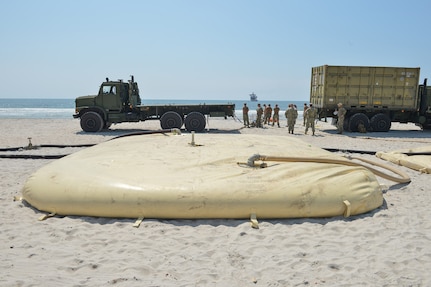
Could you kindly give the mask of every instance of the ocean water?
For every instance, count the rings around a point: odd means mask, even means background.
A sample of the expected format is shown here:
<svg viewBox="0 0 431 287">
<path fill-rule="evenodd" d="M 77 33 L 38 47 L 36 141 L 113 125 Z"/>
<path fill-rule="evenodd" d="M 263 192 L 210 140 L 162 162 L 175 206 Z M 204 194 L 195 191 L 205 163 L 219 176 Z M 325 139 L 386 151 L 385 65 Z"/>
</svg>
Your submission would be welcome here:
<svg viewBox="0 0 431 287">
<path fill-rule="evenodd" d="M 19 118 L 43 118 L 50 119 L 71 118 L 75 110 L 74 107 L 74 99 L 8 99 L 0 98 L 0 118 L 10 118 L 14 119 Z"/>
<path fill-rule="evenodd" d="M 0 98 L 0 119 L 3 118 L 13 119 L 20 118 L 29 119 L 33 118 L 38 119 L 71 119 L 75 111 L 75 103 L 74 99 L 12 99 Z M 236 112 L 235 113 L 237 117 L 242 118 L 242 108 L 244 103 L 247 103 L 250 110 L 250 120 L 254 118 L 256 112 L 257 104 L 270 104 L 273 108 L 277 103 L 281 109 L 280 116 L 282 120 L 289 103 L 296 104 L 301 115 L 303 104 L 307 101 L 271 101 L 273 100 L 252 102 L 253 101 L 211 100 L 166 100 L 144 99 L 142 101 L 142 105 L 154 105 L 159 104 L 163 105 L 174 104 L 226 104 L 230 103 L 235 105 Z"/>
</svg>

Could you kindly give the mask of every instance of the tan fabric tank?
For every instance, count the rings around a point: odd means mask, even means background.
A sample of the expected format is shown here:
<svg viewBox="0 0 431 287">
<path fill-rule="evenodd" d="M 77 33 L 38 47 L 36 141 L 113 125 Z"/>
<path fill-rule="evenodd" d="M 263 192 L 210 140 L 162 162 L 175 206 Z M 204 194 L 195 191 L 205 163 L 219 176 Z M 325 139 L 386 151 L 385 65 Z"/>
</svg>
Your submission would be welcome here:
<svg viewBox="0 0 431 287">
<path fill-rule="evenodd" d="M 176 135 L 157 134 L 118 138 L 75 153 L 46 165 L 29 177 L 23 189 L 23 199 L 39 210 L 62 215 L 75 215 L 105 217 L 148 218 L 249 218 L 253 215 L 264 218 L 326 217 L 365 213 L 382 205 L 383 199 L 381 188 L 375 176 L 365 168 L 334 164 L 298 162 L 267 162 L 267 167 L 259 168 L 260 160 L 255 163 L 256 167 L 247 166 L 247 160 L 254 155 L 334 158 L 345 159 L 289 136 L 240 135 L 236 134 L 196 134 L 193 146 L 191 134 Z"/>
<path fill-rule="evenodd" d="M 431 146 L 426 146 L 412 149 L 405 149 L 387 152 L 377 152 L 376 156 L 380 158 L 394 163 L 400 165 L 425 173 L 431 174 Z"/>
</svg>

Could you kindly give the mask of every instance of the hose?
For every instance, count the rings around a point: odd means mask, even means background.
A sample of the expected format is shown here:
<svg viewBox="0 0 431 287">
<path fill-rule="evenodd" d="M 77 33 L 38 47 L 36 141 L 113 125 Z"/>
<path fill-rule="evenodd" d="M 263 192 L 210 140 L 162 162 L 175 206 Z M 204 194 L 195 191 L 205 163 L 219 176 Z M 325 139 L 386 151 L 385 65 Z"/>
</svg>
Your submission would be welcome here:
<svg viewBox="0 0 431 287">
<path fill-rule="evenodd" d="M 88 147 L 96 145 L 94 144 L 80 144 L 78 145 L 31 145 L 23 147 L 2 148 L 1 147 L 0 152 L 11 151 L 33 150 L 41 148 L 65 148 L 70 147 L 74 148 L 79 147 Z M 57 155 L 33 155 L 5 154 L 0 154 L 0 158 L 17 159 L 58 159 L 68 155 L 69 154 Z"/>
<path fill-rule="evenodd" d="M 403 152 L 400 154 L 404 154 L 408 156 L 421 155 L 431 155 L 431 152 Z"/>
<path fill-rule="evenodd" d="M 46 147 L 62 148 L 73 147 L 89 147 L 94 145 L 96 144 L 82 144 L 78 145 L 40 145 L 21 147 L 4 148 L 0 148 L 0 152 L 7 151 L 14 151 L 27 150 L 31 150 Z"/>
<path fill-rule="evenodd" d="M 0 152 L 11 151 L 32 150 L 45 147 L 55 148 L 78 147 L 89 147 L 97 144 L 91 144 L 69 145 L 40 145 L 38 146 L 30 144 L 28 146 L 24 147 L 0 148 Z M 17 159 L 58 159 L 66 156 L 69 154 L 57 155 L 19 155 L 15 154 L 9 155 L 0 154 L 0 158 Z M 165 129 L 153 131 L 144 131 L 125 134 L 113 138 L 110 140 L 119 138 L 124 137 L 139 135 L 143 135 L 164 133 L 168 133 L 181 134 L 180 130 L 176 128 L 171 129 Z"/>
<path fill-rule="evenodd" d="M 405 173 L 394 168 L 388 165 L 375 162 L 369 160 L 356 157 L 348 156 L 344 157 L 350 160 L 354 159 L 362 161 L 372 165 L 375 165 L 392 172 L 400 176 L 401 177 L 396 177 L 383 172 L 373 168 L 356 162 L 337 159 L 326 158 L 312 157 L 285 157 L 267 156 L 263 155 L 255 154 L 248 159 L 247 164 L 250 167 L 255 167 L 255 161 L 266 161 L 289 162 L 308 162 L 321 163 L 338 164 L 350 166 L 360 166 L 366 168 L 372 172 L 376 175 L 389 180 L 400 183 L 409 183 L 411 180 L 409 176 Z M 260 167 L 264 167 L 264 165 L 260 165 Z"/>
<path fill-rule="evenodd" d="M 133 136 L 140 135 L 158 134 L 163 133 L 171 133 L 179 135 L 181 135 L 181 130 L 177 128 L 174 128 L 170 129 L 164 129 L 152 131 L 142 131 L 124 134 L 122 135 L 120 135 L 109 140 L 119 139 L 118 138 Z"/>
<path fill-rule="evenodd" d="M 241 124 L 242 122 L 242 120 L 238 118 L 238 116 L 234 113 L 232 116 L 233 119 L 239 121 Z"/>
<path fill-rule="evenodd" d="M 321 148 L 323 149 L 332 152 L 337 152 L 354 153 L 365 154 L 374 155 L 378 152 L 375 151 L 372 151 L 356 150 L 343 149 L 327 148 Z M 404 154 L 408 156 L 421 155 L 431 155 L 431 152 L 399 152 L 400 154 Z"/>
<path fill-rule="evenodd" d="M 65 154 L 63 155 L 0 155 L 0 158 L 19 159 L 58 159 L 66 156 L 69 154 Z"/>
<path fill-rule="evenodd" d="M 376 153 L 376 151 L 372 151 L 356 150 L 343 149 L 327 148 L 321 148 L 323 149 L 330 152 L 337 152 L 352 153 L 367 154 L 371 155 L 375 155 Z"/>
</svg>

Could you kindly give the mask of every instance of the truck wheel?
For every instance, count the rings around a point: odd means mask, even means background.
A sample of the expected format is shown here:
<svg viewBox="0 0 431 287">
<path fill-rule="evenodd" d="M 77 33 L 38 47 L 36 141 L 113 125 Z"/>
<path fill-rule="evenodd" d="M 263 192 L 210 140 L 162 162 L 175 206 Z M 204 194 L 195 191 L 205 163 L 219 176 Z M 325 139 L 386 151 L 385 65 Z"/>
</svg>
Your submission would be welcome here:
<svg viewBox="0 0 431 287">
<path fill-rule="evenodd" d="M 80 124 L 82 129 L 86 132 L 97 132 L 101 131 L 104 125 L 104 122 L 101 116 L 96 112 L 91 111 L 84 113 L 81 117 Z"/>
<path fill-rule="evenodd" d="M 350 131 L 349 122 L 350 124 L 350 118 L 348 117 L 346 117 L 344 121 L 343 128 L 344 130 L 349 131 Z"/>
<path fill-rule="evenodd" d="M 190 112 L 185 119 L 185 127 L 188 131 L 192 131 L 201 132 L 205 129 L 206 123 L 205 118 L 203 114 L 199 112 Z"/>
<path fill-rule="evenodd" d="M 378 132 L 386 132 L 390 130 L 391 126 L 391 121 L 389 117 L 386 114 L 380 113 L 375 115 L 370 119 L 370 124 L 373 131 Z"/>
<path fill-rule="evenodd" d="M 349 122 L 349 130 L 352 132 L 357 132 L 359 131 L 358 127 L 361 123 L 364 126 L 367 131 L 370 130 L 370 123 L 368 118 L 365 114 L 361 113 L 358 113 L 351 116 Z"/>
<path fill-rule="evenodd" d="M 176 128 L 180 129 L 181 128 L 183 124 L 183 120 L 181 116 L 177 113 L 172 111 L 168 111 L 162 115 L 160 121 L 162 130 L 163 129 L 169 129 Z"/>
</svg>

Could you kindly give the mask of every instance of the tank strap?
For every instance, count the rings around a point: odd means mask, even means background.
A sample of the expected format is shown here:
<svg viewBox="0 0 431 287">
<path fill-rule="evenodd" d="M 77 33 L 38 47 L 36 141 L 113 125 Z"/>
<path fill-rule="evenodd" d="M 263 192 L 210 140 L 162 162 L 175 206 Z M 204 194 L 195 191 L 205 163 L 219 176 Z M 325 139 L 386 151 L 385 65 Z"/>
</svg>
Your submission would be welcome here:
<svg viewBox="0 0 431 287">
<path fill-rule="evenodd" d="M 42 215 L 42 216 L 37 219 L 40 221 L 42 221 L 55 216 L 56 214 L 56 212 L 52 212 L 52 213 Z"/>
<path fill-rule="evenodd" d="M 144 219 L 144 217 L 139 217 L 135 222 L 133 225 L 133 227 L 138 228 L 140 227 L 140 225 Z"/>
<path fill-rule="evenodd" d="M 250 219 L 251 225 L 252 228 L 259 229 L 259 224 L 257 219 L 256 214 L 255 215 L 254 213 L 250 215 Z"/>
<path fill-rule="evenodd" d="M 351 204 L 348 200 L 344 200 L 343 202 L 346 207 L 345 211 L 344 212 L 343 216 L 347 218 L 348 217 L 350 216 L 351 212 Z"/>
</svg>

